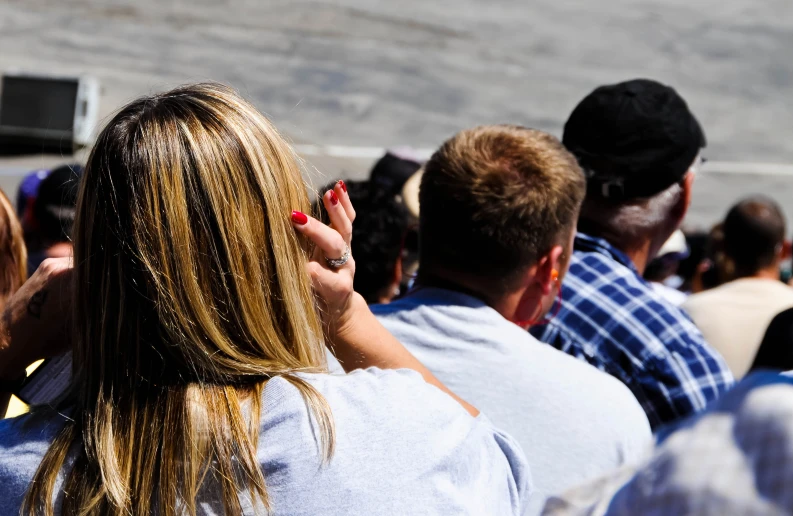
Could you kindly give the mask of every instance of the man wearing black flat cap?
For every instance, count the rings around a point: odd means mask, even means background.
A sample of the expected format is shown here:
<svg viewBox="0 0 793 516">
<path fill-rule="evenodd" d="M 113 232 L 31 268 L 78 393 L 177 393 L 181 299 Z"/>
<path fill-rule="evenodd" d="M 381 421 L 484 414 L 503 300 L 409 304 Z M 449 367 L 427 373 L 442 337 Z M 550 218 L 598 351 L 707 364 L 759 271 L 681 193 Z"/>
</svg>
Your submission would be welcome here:
<svg viewBox="0 0 793 516">
<path fill-rule="evenodd" d="M 653 429 L 703 409 L 733 384 L 733 378 L 723 358 L 705 342 L 701 333 L 682 310 L 660 297 L 641 276 L 646 266 L 686 216 L 695 174 L 702 160 L 700 153 L 706 142 L 703 131 L 684 100 L 672 88 L 648 79 L 638 79 L 597 88 L 579 103 L 565 125 L 563 143 L 576 156 L 587 177 L 587 192 L 579 220 L 575 248 L 569 272 L 563 284 L 563 304 L 558 316 L 546 326 L 531 329 L 536 337 L 617 377 L 631 389 L 644 408 Z"/>
</svg>

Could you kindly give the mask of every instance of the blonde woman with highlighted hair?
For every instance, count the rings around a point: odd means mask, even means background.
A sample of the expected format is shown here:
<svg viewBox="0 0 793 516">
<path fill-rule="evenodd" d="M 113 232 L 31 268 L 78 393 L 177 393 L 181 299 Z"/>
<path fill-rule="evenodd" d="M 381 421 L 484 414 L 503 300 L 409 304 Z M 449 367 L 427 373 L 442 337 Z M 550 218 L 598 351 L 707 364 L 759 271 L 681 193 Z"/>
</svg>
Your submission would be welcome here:
<svg viewBox="0 0 793 516">
<path fill-rule="evenodd" d="M 136 100 L 121 110 L 99 135 L 82 178 L 74 231 L 74 267 L 67 260 L 47 260 L 6 308 L 0 351 L 0 389 L 13 390 L 29 361 L 73 349 L 73 395 L 56 410 L 43 407 L 21 418 L 0 422 L 0 514 L 44 515 L 217 514 L 520 514 L 528 496 L 528 472 L 519 447 L 441 384 L 378 323 L 352 285 L 355 264 L 348 251 L 354 213 L 342 181 L 323 195 L 331 226 L 307 216 L 309 201 L 294 152 L 265 117 L 228 87 L 203 83 Z M 326 370 L 326 345 L 332 349 L 350 375 L 330 375 Z M 34 320 L 25 308 L 31 298 L 45 292 L 39 315 L 48 322 Z M 64 318 L 71 322 L 71 340 L 56 331 Z"/>
</svg>

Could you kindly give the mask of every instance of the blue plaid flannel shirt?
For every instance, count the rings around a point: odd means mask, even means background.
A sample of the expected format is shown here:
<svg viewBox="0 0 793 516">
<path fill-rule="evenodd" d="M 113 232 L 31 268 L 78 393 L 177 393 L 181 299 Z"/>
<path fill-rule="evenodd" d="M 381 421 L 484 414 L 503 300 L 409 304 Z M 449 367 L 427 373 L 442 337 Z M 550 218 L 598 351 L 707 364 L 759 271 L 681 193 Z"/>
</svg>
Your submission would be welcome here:
<svg viewBox="0 0 793 516">
<path fill-rule="evenodd" d="M 704 337 L 685 313 L 659 296 L 639 274 L 629 258 L 604 240 L 579 233 L 575 240 L 575 248 L 570 267 L 562 286 L 562 307 L 558 315 L 547 326 L 535 326 L 531 331 L 536 338 L 591 364 L 623 381 L 632 391 L 644 409 L 653 429 L 699 411 L 733 385 L 734 379 L 723 358 L 705 342 Z"/>
</svg>

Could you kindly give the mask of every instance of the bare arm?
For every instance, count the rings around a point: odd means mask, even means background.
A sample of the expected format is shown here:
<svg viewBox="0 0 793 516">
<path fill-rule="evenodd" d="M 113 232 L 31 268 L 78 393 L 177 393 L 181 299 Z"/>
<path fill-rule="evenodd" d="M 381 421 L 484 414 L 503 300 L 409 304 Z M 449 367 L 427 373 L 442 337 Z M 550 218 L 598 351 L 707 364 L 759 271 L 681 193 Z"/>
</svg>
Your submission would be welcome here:
<svg viewBox="0 0 793 516">
<path fill-rule="evenodd" d="M 352 223 L 355 217 L 355 213 L 342 182 L 338 182 L 334 189 L 325 193 L 323 200 L 331 221 L 331 226 L 326 226 L 319 221 L 301 213 L 293 214 L 293 223 L 296 229 L 316 244 L 316 252 L 307 266 L 319 301 L 322 305 L 326 335 L 345 371 L 374 366 L 386 369 L 408 368 L 419 372 L 428 383 L 436 386 L 453 397 L 473 416 L 477 416 L 479 411 L 453 393 L 444 385 L 383 327 L 371 312 L 361 296 L 353 292 L 353 282 L 355 263 L 352 257 L 341 267 L 332 267 L 326 262 L 325 257 L 335 259 L 344 255 L 348 249 L 352 234 Z"/>
<path fill-rule="evenodd" d="M 35 361 L 63 353 L 69 349 L 70 343 L 66 329 L 66 307 L 71 271 L 71 258 L 57 258 L 45 260 L 30 279 L 10 298 L 0 320 L 0 383 L 5 384 L 20 378 L 25 373 L 25 368 Z M 0 418 L 6 412 L 12 392 L 0 392 Z"/>
<path fill-rule="evenodd" d="M 359 294 L 354 294 L 351 304 L 350 321 L 344 328 L 336 332 L 331 343 L 336 356 L 347 373 L 355 369 L 375 366 L 384 369 L 408 368 L 419 372 L 426 382 L 439 388 L 454 398 L 475 418 L 480 412 L 449 389 L 438 379 L 389 332 L 376 318 L 369 309 L 364 300 Z"/>
</svg>

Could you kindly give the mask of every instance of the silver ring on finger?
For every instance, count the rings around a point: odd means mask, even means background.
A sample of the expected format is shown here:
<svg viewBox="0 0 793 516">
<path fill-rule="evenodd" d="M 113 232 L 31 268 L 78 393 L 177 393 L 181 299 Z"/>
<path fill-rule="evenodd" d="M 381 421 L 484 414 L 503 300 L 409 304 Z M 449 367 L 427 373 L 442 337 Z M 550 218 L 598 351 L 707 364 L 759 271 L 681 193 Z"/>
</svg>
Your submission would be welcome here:
<svg viewBox="0 0 793 516">
<path fill-rule="evenodd" d="M 325 257 L 326 262 L 330 268 L 339 268 L 345 265 L 348 261 L 350 257 L 350 248 L 347 244 L 343 253 L 341 257 L 334 259 L 329 258 Z"/>
</svg>

